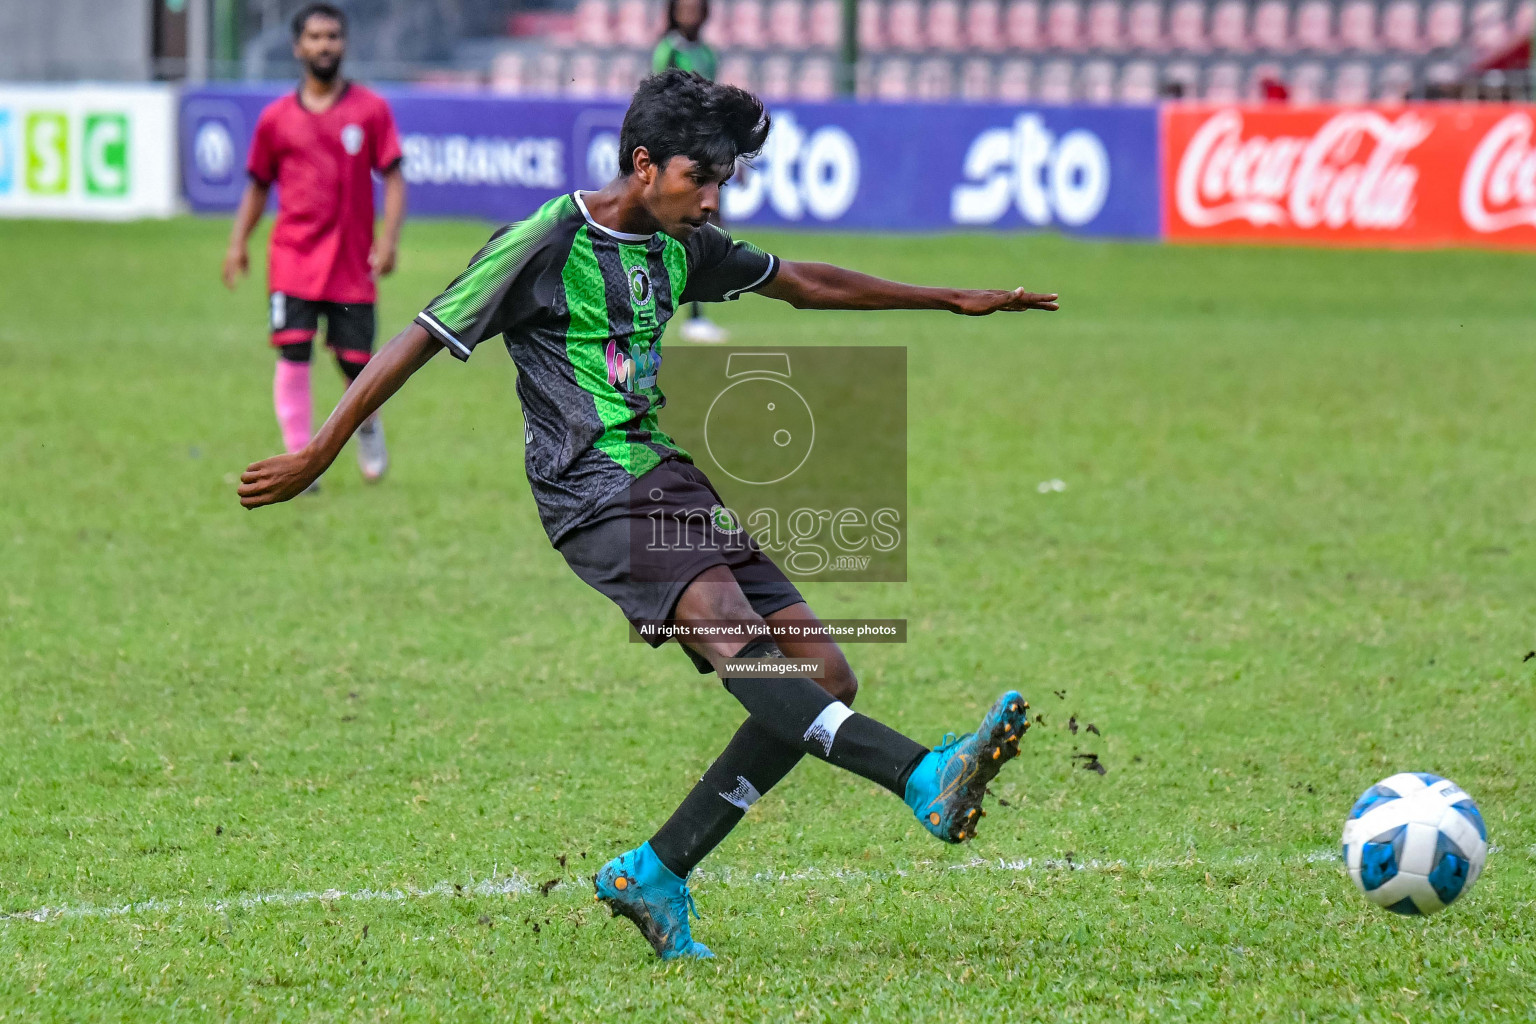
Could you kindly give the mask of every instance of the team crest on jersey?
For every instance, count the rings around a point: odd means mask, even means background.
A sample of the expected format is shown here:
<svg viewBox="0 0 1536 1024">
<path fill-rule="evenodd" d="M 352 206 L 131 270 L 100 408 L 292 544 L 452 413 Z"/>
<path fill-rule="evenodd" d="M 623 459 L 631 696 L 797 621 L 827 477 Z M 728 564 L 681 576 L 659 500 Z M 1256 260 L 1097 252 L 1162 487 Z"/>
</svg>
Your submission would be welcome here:
<svg viewBox="0 0 1536 1024">
<path fill-rule="evenodd" d="M 341 135 L 342 145 L 347 154 L 354 156 L 361 152 L 364 140 L 364 132 L 360 125 L 349 123 L 342 128 Z"/>
<path fill-rule="evenodd" d="M 652 295 L 652 285 L 649 276 L 644 267 L 637 266 L 630 269 L 628 275 L 633 298 L 637 306 L 649 305 Z"/>
<path fill-rule="evenodd" d="M 721 505 L 717 504 L 711 507 L 711 519 L 716 529 L 722 533 L 733 534 L 740 533 L 743 529 L 732 511 Z"/>
</svg>

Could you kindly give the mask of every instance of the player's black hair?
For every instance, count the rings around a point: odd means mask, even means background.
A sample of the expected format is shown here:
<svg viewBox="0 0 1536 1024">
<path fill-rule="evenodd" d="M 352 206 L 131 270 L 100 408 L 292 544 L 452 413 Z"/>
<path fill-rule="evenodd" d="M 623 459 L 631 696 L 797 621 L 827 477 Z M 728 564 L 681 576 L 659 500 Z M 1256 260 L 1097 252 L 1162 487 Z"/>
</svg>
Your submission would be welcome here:
<svg viewBox="0 0 1536 1024">
<path fill-rule="evenodd" d="M 753 157 L 762 149 L 770 130 L 770 118 L 759 98 L 735 86 L 713 83 L 695 73 L 670 69 L 646 78 L 635 92 L 620 131 L 619 170 L 624 176 L 633 173 L 633 152 L 640 147 L 646 148 L 652 161 L 662 168 L 673 156 L 685 156 L 709 168 L 730 168 L 738 157 Z"/>
<path fill-rule="evenodd" d="M 347 33 L 347 19 L 345 13 L 338 7 L 333 4 L 324 2 L 312 2 L 306 4 L 296 12 L 291 21 L 292 38 L 296 42 L 300 39 L 310 18 L 318 16 L 334 20 L 339 23 L 343 38 Z"/>
<path fill-rule="evenodd" d="M 677 30 L 680 34 L 682 30 L 678 22 L 676 12 L 680 0 L 668 0 L 666 8 L 666 34 Z M 700 27 L 709 20 L 710 9 L 709 0 L 700 0 Z"/>
</svg>

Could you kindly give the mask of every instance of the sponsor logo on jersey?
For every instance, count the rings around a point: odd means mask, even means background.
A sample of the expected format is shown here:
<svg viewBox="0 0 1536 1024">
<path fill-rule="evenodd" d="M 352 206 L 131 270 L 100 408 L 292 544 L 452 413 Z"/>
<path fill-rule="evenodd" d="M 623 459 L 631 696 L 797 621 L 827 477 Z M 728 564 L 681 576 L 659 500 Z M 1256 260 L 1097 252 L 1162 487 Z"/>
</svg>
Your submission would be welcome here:
<svg viewBox="0 0 1536 1024">
<path fill-rule="evenodd" d="M 652 297 L 652 284 L 646 269 L 640 266 L 636 266 L 629 269 L 628 274 L 630 288 L 636 306 L 646 306 L 650 304 Z"/>
<path fill-rule="evenodd" d="M 344 149 L 348 155 L 356 156 L 361 152 L 364 141 L 364 132 L 360 125 L 349 123 L 341 129 L 341 141 Z"/>
<path fill-rule="evenodd" d="M 721 505 L 717 504 L 712 506 L 710 512 L 711 520 L 715 528 L 720 532 L 728 534 L 736 534 L 742 532 L 742 527 L 733 512 Z"/>
</svg>

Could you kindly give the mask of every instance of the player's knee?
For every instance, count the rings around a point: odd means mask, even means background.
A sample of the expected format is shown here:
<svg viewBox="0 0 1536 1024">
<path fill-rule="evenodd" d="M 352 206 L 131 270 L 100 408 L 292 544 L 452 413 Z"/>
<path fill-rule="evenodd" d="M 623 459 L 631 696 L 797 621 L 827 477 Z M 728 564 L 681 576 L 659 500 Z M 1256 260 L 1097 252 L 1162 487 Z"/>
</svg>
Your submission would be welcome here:
<svg viewBox="0 0 1536 1024">
<path fill-rule="evenodd" d="M 309 363 L 312 357 L 312 342 L 307 341 L 284 344 L 278 346 L 278 354 L 280 359 L 286 362 L 303 363 Z"/>
<path fill-rule="evenodd" d="M 858 692 L 858 680 L 844 657 L 839 652 L 835 657 L 826 659 L 823 676 L 819 683 L 829 694 L 846 705 L 851 706 Z"/>
</svg>

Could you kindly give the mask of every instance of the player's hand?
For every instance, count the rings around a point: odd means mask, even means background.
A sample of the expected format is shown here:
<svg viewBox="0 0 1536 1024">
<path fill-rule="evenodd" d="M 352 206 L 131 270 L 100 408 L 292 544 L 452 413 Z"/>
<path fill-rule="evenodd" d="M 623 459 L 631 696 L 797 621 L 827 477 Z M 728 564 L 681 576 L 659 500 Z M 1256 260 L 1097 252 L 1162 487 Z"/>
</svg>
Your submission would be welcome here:
<svg viewBox="0 0 1536 1024">
<path fill-rule="evenodd" d="M 397 258 L 397 248 L 393 245 L 381 243 L 375 243 L 370 252 L 369 260 L 372 271 L 375 277 L 383 277 L 393 272 L 396 266 Z"/>
<path fill-rule="evenodd" d="M 314 466 L 303 452 L 277 456 L 252 463 L 242 475 L 238 493 L 242 506 L 249 509 L 286 501 L 299 494 L 319 477 L 321 470 Z"/>
<path fill-rule="evenodd" d="M 955 312 L 970 316 L 981 316 L 999 312 L 1026 311 L 1032 310 L 1055 311 L 1059 308 L 1056 293 L 1045 294 L 1028 292 L 1021 287 L 1011 291 L 993 290 L 968 291 L 960 293 Z"/>
<path fill-rule="evenodd" d="M 228 289 L 234 290 L 240 277 L 245 276 L 248 272 L 248 254 L 244 248 L 232 248 L 227 251 L 223 261 L 222 276 L 223 281 Z"/>
</svg>

